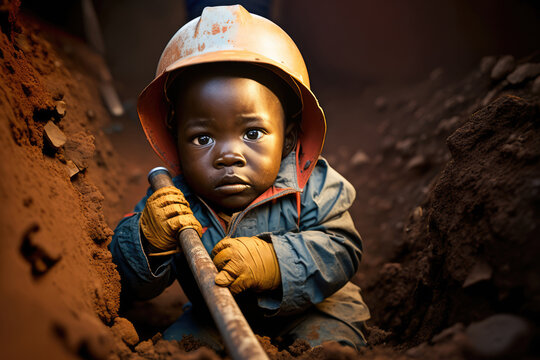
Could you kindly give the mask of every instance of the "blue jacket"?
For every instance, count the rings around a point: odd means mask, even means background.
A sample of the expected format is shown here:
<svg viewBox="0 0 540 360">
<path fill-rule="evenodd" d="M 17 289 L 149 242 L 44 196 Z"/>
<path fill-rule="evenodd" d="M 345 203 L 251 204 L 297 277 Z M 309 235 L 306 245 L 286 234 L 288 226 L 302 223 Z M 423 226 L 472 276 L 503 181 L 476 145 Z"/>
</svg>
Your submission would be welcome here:
<svg viewBox="0 0 540 360">
<path fill-rule="evenodd" d="M 273 187 L 243 211 L 234 215 L 226 230 L 215 214 L 202 200 L 192 193 L 180 174 L 173 179 L 174 183 L 184 194 L 204 231 L 202 242 L 209 253 L 218 242 L 225 237 L 259 236 L 272 242 L 278 259 L 282 280 L 282 291 L 255 294 L 255 308 L 268 316 L 297 314 L 314 305 L 320 310 L 355 327 L 361 322 L 369 318 L 369 312 L 361 297 L 359 288 L 349 282 L 358 268 L 362 253 L 361 240 L 348 211 L 355 197 L 355 189 L 320 156 L 304 188 L 300 189 L 297 179 L 296 156 L 293 151 L 282 162 L 279 173 Z M 153 193 L 150 189 L 146 196 L 136 205 L 134 213 L 124 218 L 118 225 L 109 247 L 122 278 L 123 292 L 137 299 L 147 299 L 157 296 L 177 278 L 193 303 L 196 296 L 186 290 L 194 287 L 188 268 L 182 264 L 182 254 L 171 255 L 153 270 L 142 248 L 139 220 L 147 198 Z"/>
</svg>

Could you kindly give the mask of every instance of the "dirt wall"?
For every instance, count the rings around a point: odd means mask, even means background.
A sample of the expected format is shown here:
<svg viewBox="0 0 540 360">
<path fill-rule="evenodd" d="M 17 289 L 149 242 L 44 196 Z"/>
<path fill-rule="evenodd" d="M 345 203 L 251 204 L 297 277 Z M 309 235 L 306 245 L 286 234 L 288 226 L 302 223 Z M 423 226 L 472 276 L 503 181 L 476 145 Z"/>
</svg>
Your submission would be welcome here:
<svg viewBox="0 0 540 360">
<path fill-rule="evenodd" d="M 120 287 L 119 278 L 105 244 L 113 233 L 105 221 L 103 205 L 107 202 L 109 214 L 114 212 L 114 197 L 105 201 L 102 192 L 109 192 L 123 182 L 120 167 L 99 127 L 109 120 L 107 113 L 101 104 L 96 83 L 91 73 L 67 63 L 59 56 L 51 43 L 43 39 L 41 30 L 16 17 L 17 7 L 2 3 L 0 40 L 0 119 L 0 197 L 2 204 L 0 211 L 0 245 L 2 329 L 2 353 L 4 358 L 69 358 L 99 356 L 108 353 L 107 326 L 118 315 Z M 65 136 L 65 143 L 57 148 L 48 140 L 45 126 L 54 127 Z M 74 165 L 77 173 L 69 177 Z"/>
</svg>

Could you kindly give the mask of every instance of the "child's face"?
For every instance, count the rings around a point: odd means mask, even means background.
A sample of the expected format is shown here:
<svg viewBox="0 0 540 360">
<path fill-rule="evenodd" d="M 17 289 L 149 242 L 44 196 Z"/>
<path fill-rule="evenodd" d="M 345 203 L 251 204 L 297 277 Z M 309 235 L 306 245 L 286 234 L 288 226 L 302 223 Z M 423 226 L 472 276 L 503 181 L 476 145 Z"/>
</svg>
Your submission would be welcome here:
<svg viewBox="0 0 540 360">
<path fill-rule="evenodd" d="M 252 79 L 228 76 L 203 77 L 192 81 L 173 100 L 178 128 L 178 148 L 182 171 L 187 182 L 194 191 L 217 210 L 227 212 L 238 211 L 244 208 L 273 184 L 278 174 L 282 157 L 285 138 L 285 118 L 283 108 L 277 96 L 265 86 Z"/>
</svg>

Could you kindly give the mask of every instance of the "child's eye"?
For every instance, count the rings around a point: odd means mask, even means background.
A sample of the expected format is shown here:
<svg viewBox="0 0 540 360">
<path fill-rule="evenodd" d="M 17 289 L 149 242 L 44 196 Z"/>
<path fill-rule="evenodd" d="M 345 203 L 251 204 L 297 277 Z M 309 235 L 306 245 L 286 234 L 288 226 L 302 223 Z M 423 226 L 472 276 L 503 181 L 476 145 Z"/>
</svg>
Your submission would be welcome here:
<svg viewBox="0 0 540 360">
<path fill-rule="evenodd" d="M 203 136 L 198 136 L 193 139 L 192 142 L 193 144 L 201 146 L 212 144 L 214 141 L 214 139 L 209 136 L 205 135 L 201 135 Z"/>
<path fill-rule="evenodd" d="M 264 134 L 261 130 L 251 129 L 253 130 L 248 130 L 244 135 L 244 139 L 249 140 L 257 140 L 261 138 Z"/>
</svg>

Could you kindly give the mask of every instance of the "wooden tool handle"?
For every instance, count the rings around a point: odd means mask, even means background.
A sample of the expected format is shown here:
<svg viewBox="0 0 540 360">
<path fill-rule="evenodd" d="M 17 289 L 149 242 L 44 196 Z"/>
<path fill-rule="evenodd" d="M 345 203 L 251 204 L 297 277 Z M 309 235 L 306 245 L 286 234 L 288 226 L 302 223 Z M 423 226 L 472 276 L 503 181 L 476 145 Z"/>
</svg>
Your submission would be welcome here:
<svg viewBox="0 0 540 360">
<path fill-rule="evenodd" d="M 195 279 L 221 335 L 229 353 L 234 360 L 265 360 L 269 359 L 254 334 L 228 288 L 215 285 L 215 277 L 218 272 L 196 231 L 192 229 L 184 229 L 179 235 L 180 246 L 184 253 Z M 166 186 L 174 186 L 167 168 L 159 167 L 150 171 L 148 179 L 154 191 Z"/>
</svg>

